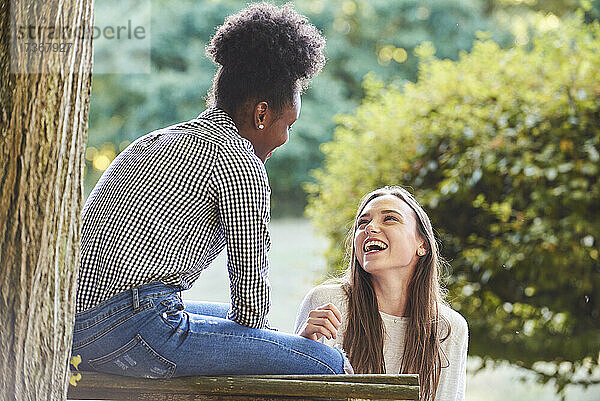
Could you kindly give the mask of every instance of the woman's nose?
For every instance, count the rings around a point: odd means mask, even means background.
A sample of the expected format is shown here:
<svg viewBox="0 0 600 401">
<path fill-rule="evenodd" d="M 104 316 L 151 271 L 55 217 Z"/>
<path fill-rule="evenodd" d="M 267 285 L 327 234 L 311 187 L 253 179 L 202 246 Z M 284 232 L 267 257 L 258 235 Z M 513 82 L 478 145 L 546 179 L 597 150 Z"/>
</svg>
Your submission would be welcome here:
<svg viewBox="0 0 600 401">
<path fill-rule="evenodd" d="M 366 227 L 366 230 L 365 230 L 367 234 L 377 233 L 379 231 L 376 225 L 372 220 Z"/>
</svg>

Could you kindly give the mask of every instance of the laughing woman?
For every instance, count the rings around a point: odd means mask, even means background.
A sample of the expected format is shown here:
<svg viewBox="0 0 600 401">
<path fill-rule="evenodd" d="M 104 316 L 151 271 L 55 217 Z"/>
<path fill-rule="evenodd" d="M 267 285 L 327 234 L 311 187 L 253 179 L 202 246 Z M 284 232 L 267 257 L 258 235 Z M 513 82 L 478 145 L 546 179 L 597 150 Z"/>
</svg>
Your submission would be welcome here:
<svg viewBox="0 0 600 401">
<path fill-rule="evenodd" d="M 420 378 L 422 401 L 462 401 L 465 397 L 465 388 L 468 329 L 465 319 L 444 303 L 440 279 L 440 258 L 430 220 L 420 205 L 410 193 L 401 187 L 385 187 L 367 194 L 360 204 L 353 227 L 346 244 L 350 261 L 345 274 L 338 282 L 325 284 L 312 289 L 305 298 L 297 316 L 295 330 L 298 334 L 345 350 L 356 373 L 418 373 Z"/>
</svg>

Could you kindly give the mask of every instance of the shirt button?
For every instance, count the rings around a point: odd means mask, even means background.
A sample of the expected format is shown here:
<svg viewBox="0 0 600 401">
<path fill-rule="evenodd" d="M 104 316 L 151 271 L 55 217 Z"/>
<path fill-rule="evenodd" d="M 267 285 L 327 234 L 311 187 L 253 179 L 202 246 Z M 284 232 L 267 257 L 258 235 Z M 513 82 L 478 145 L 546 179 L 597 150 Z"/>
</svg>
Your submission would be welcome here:
<svg viewBox="0 0 600 401">
<path fill-rule="evenodd" d="M 168 313 L 164 312 L 162 314 L 163 319 L 167 319 L 167 314 Z"/>
</svg>

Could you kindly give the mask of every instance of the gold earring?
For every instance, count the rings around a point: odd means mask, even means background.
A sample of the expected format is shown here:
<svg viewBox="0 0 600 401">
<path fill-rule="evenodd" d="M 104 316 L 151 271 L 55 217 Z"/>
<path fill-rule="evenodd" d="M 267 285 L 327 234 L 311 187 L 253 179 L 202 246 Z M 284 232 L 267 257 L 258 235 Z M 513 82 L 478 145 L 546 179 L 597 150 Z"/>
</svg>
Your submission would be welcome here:
<svg viewBox="0 0 600 401">
<path fill-rule="evenodd" d="M 423 256 L 427 253 L 426 252 L 425 250 L 421 248 L 422 249 L 418 249 L 417 253 L 419 256 Z"/>
</svg>

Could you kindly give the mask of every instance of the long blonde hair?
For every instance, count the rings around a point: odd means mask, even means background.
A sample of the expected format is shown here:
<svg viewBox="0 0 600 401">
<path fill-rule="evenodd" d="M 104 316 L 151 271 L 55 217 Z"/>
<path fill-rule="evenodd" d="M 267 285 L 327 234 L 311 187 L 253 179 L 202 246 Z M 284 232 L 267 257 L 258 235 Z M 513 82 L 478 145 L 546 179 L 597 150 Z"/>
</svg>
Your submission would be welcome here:
<svg viewBox="0 0 600 401">
<path fill-rule="evenodd" d="M 419 258 L 409 283 L 405 310 L 408 320 L 401 366 L 401 371 L 392 373 L 419 373 L 422 400 L 434 400 L 442 366 L 447 366 L 448 360 L 440 344 L 450 336 L 450 324 L 439 312 L 439 306 L 443 301 L 443 289 L 440 283 L 440 272 L 443 261 L 440 256 L 432 226 L 427 214 L 412 195 L 402 187 L 391 186 L 378 189 L 364 196 L 359 206 L 353 226 L 346 239 L 346 251 L 349 262 L 343 279 L 345 292 L 348 298 L 348 318 L 344 335 L 343 346 L 347 352 L 351 363 L 357 373 L 385 373 L 385 365 L 383 353 L 384 337 L 384 327 L 378 308 L 378 304 L 369 273 L 363 270 L 357 258 L 353 244 L 354 237 L 357 230 L 357 220 L 369 202 L 378 197 L 385 195 L 394 195 L 407 203 L 417 216 L 417 233 L 425 241 L 427 254 Z"/>
</svg>

